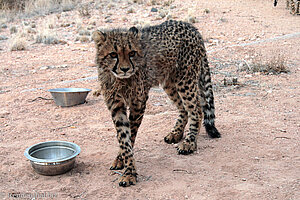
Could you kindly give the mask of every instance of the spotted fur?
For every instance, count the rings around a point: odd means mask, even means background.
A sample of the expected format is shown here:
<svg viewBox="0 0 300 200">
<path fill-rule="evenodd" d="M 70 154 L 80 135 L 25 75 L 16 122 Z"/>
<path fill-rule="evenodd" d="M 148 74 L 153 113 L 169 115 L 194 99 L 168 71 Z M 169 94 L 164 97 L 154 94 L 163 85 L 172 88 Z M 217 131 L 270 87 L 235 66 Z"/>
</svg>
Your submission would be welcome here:
<svg viewBox="0 0 300 200">
<path fill-rule="evenodd" d="M 210 72 L 203 39 L 197 29 L 189 23 L 174 21 L 168 21 L 159 25 L 147 27 L 139 30 L 134 27 L 128 29 L 117 29 L 97 31 L 93 33 L 93 39 L 95 43 L 97 52 L 96 57 L 96 62 L 98 65 L 98 75 L 100 87 L 96 94 L 102 94 L 109 109 L 117 132 L 117 138 L 120 146 L 118 154 L 110 169 L 126 169 L 119 182 L 119 186 L 128 186 L 136 183 L 137 174 L 133 154 L 133 148 L 138 129 L 141 123 L 143 117 L 150 88 L 154 86 L 161 85 L 170 98 L 179 110 L 179 116 L 172 131 L 163 139 L 168 143 L 179 143 L 183 137 L 185 126 L 189 122 L 189 131 L 184 139 L 178 146 L 178 154 L 189 154 L 197 150 L 197 135 L 199 131 L 202 118 L 204 117 L 203 123 L 209 136 L 213 138 L 217 138 L 221 135 L 215 127 L 214 100 Z M 129 110 L 129 115 L 127 118 L 127 110 Z"/>
</svg>

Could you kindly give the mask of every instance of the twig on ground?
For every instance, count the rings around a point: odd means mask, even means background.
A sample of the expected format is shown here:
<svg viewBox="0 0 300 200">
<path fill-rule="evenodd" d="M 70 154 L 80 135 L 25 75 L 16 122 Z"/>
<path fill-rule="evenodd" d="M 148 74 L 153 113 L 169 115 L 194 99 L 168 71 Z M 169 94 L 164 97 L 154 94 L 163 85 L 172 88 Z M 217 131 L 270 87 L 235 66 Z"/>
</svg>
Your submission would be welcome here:
<svg viewBox="0 0 300 200">
<path fill-rule="evenodd" d="M 252 69 L 250 68 L 252 68 L 246 60 L 243 60 L 247 66 L 249 71 Z"/>
<path fill-rule="evenodd" d="M 114 173 L 120 175 L 118 176 L 123 176 L 123 174 L 117 171 L 113 170 L 111 171 L 114 172 Z M 120 177 L 116 178 L 111 182 L 114 182 L 118 180 L 119 178 Z"/>
<path fill-rule="evenodd" d="M 123 174 L 117 171 L 113 170 L 111 171 L 113 172 L 120 175 L 121 176 L 123 176 Z"/>
<path fill-rule="evenodd" d="M 55 131 L 66 128 L 72 127 L 78 122 L 76 122 L 70 125 L 60 127 L 51 129 L 51 133 L 53 131 Z"/>
<path fill-rule="evenodd" d="M 186 170 L 180 169 L 174 169 L 173 172 L 183 172 L 190 173 Z"/>
<path fill-rule="evenodd" d="M 153 176 L 150 176 L 146 178 L 145 181 L 149 181 L 152 177 Z"/>
<path fill-rule="evenodd" d="M 32 102 L 33 102 L 39 99 L 46 100 L 54 100 L 51 98 L 52 99 L 48 98 L 42 97 L 37 97 L 37 98 L 30 100 L 27 101 Z"/>
</svg>

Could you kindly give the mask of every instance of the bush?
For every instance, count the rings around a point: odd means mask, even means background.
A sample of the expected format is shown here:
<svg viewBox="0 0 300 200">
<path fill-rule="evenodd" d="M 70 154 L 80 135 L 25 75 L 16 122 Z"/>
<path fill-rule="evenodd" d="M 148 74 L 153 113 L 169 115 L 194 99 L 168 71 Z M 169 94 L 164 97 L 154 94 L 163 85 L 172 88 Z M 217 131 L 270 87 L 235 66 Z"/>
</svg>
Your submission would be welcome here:
<svg viewBox="0 0 300 200">
<path fill-rule="evenodd" d="M 5 9 L 13 10 L 14 9 L 18 10 L 22 10 L 24 9 L 26 0 L 0 0 L 0 10 Z"/>
<path fill-rule="evenodd" d="M 10 50 L 13 51 L 17 51 L 26 50 L 27 48 L 27 43 L 26 38 L 19 35 L 15 37 L 14 37 L 10 43 Z"/>
<path fill-rule="evenodd" d="M 270 59 L 266 60 L 264 58 L 264 60 L 260 57 L 257 58 L 252 64 L 248 65 L 248 69 L 247 70 L 252 73 L 261 72 L 259 73 L 269 74 L 273 74 L 288 73 L 289 71 L 287 64 L 286 58 L 281 55 L 276 55 L 278 56 L 274 56 Z"/>
<path fill-rule="evenodd" d="M 25 17 L 29 17 L 37 15 L 45 15 L 57 12 L 69 11 L 75 8 L 76 4 L 80 3 L 81 0 L 0 0 L 0 10 L 4 10 L 7 14 L 12 13 L 13 17 L 12 18 L 18 17 L 20 18 Z"/>
<path fill-rule="evenodd" d="M 59 40 L 56 34 L 55 35 L 52 31 L 45 29 L 41 31 L 37 34 L 37 35 L 35 39 L 36 43 L 53 44 L 59 44 Z"/>
</svg>

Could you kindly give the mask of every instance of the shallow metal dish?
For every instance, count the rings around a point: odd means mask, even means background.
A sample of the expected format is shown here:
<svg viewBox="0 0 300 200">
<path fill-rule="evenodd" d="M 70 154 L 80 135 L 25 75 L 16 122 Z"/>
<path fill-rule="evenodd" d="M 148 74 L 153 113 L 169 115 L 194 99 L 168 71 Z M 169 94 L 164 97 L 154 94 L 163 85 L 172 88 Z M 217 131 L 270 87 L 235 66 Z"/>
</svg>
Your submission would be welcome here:
<svg viewBox="0 0 300 200">
<path fill-rule="evenodd" d="M 74 167 L 75 161 L 76 156 L 80 153 L 81 150 L 79 146 L 73 143 L 64 141 L 47 141 L 49 142 L 44 142 L 33 145 L 25 150 L 25 154 L 26 158 L 30 160 L 32 166 L 37 173 L 44 175 L 55 175 L 62 174 L 70 170 Z"/>
<path fill-rule="evenodd" d="M 57 88 L 55 89 L 50 89 L 48 90 L 51 94 L 52 95 L 55 102 L 57 106 L 67 107 L 76 105 L 84 103 L 86 98 L 88 94 L 91 90 L 90 89 L 82 88 Z"/>
</svg>

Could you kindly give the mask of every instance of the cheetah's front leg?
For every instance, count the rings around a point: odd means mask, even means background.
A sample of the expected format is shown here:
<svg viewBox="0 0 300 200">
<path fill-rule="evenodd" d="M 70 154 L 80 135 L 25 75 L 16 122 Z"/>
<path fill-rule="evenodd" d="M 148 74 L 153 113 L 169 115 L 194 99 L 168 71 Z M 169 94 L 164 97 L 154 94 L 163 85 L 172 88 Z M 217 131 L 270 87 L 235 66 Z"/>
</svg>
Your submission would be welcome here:
<svg viewBox="0 0 300 200">
<path fill-rule="evenodd" d="M 119 154 L 116 159 L 113 163 L 111 167 L 111 169 L 122 169 L 124 166 L 125 170 L 123 176 L 121 177 L 119 181 L 119 185 L 124 187 L 136 184 L 137 175 L 135 165 L 135 161 L 133 157 L 132 147 L 130 138 L 131 136 L 130 132 L 130 127 L 129 122 L 127 118 L 125 105 L 120 100 L 116 100 L 112 103 L 111 107 L 109 104 L 108 106 L 111 112 L 113 121 L 117 132 L 117 138 L 119 143 L 120 151 L 119 149 Z"/>
</svg>

